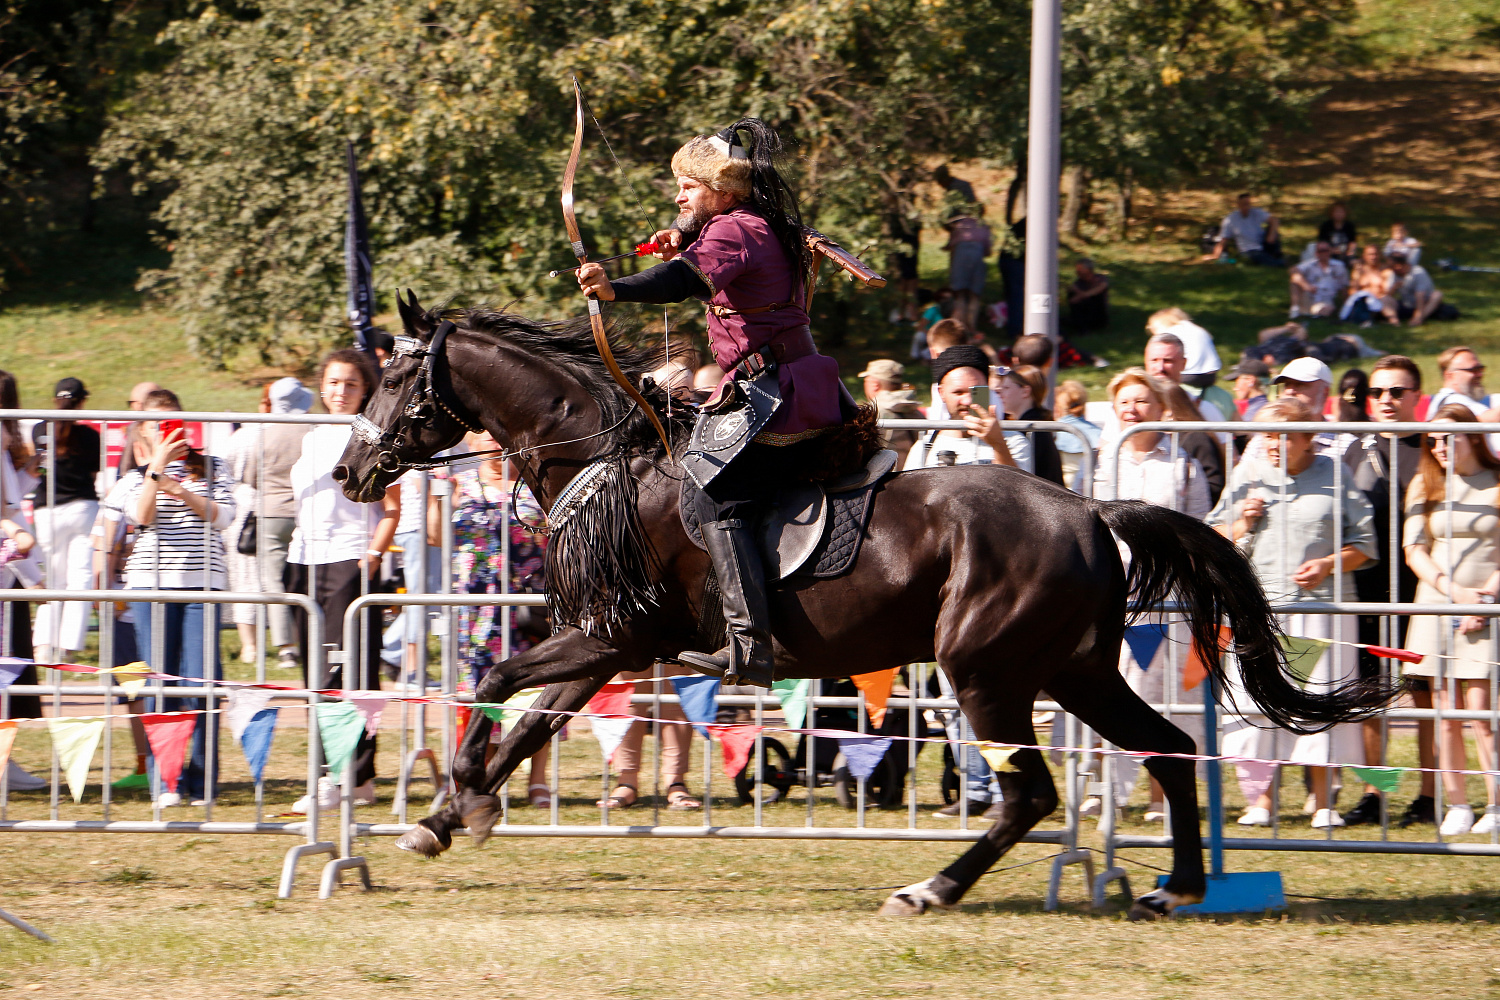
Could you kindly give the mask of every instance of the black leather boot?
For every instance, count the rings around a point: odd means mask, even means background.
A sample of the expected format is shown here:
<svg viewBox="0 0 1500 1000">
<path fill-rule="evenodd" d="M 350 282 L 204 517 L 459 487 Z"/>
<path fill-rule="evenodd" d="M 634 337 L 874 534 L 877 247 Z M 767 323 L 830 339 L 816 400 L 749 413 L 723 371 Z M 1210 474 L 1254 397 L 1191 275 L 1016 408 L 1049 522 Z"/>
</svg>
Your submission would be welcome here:
<svg viewBox="0 0 1500 1000">
<path fill-rule="evenodd" d="M 748 684 L 770 688 L 773 681 L 773 658 L 764 572 L 757 544 L 750 527 L 743 520 L 725 520 L 701 524 L 702 534 L 718 578 L 726 626 L 727 645 L 717 653 L 682 652 L 678 658 L 684 665 L 703 674 L 722 678 L 726 684 Z"/>
</svg>

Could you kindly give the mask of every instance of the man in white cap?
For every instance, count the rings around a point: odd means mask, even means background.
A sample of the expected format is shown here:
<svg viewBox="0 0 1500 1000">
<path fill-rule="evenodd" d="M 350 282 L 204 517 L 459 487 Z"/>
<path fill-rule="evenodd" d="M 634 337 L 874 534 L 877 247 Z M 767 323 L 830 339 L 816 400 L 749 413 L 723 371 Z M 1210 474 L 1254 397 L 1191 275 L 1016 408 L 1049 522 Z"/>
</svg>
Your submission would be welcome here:
<svg viewBox="0 0 1500 1000">
<path fill-rule="evenodd" d="M 1280 386 L 1281 396 L 1296 398 L 1308 406 L 1317 421 L 1325 421 L 1325 409 L 1332 385 L 1332 372 L 1324 362 L 1312 357 L 1302 357 L 1289 362 L 1273 380 L 1273 384 Z M 1314 454 L 1332 456 L 1341 459 L 1343 454 L 1357 438 L 1353 435 L 1324 432 L 1314 435 Z M 1260 458 L 1263 454 L 1262 436 L 1253 436 L 1242 457 L 1241 462 L 1252 457 Z"/>
</svg>

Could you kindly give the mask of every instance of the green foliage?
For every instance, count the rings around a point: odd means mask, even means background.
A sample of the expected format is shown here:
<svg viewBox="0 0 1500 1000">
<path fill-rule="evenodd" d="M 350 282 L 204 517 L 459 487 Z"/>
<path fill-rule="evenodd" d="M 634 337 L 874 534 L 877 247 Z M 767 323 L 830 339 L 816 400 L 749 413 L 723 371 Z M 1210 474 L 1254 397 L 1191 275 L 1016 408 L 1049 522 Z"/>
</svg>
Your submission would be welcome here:
<svg viewBox="0 0 1500 1000">
<path fill-rule="evenodd" d="M 173 260 L 141 281 L 180 316 L 198 352 L 219 362 L 249 348 L 267 362 L 300 364 L 344 337 L 342 282 L 343 142 L 357 143 L 380 290 L 414 286 L 426 299 L 524 300 L 533 313 L 558 313 L 578 305 L 569 283 L 544 277 L 566 254 L 555 197 L 573 126 L 570 74 L 578 74 L 619 158 L 618 167 L 591 125 L 576 189 L 585 241 L 602 252 L 618 252 L 670 219 L 668 160 L 681 141 L 750 113 L 782 129 L 808 221 L 857 250 L 881 244 L 917 214 L 914 192 L 935 160 L 1009 160 L 1024 144 L 1030 5 L 1020 0 L 563 0 L 546 6 L 498 0 L 266 0 L 246 14 L 210 4 L 160 34 L 172 61 L 147 76 L 118 111 L 94 158 L 100 168 L 128 167 L 142 188 L 165 192 L 157 216 Z M 1350 12 L 1352 0 L 1167 0 L 1068 0 L 1065 6 L 1065 155 L 1100 178 L 1167 184 L 1200 172 L 1259 162 L 1266 128 L 1294 120 L 1308 98 L 1287 86 Z M 819 334 L 836 339 L 877 301 L 842 281 L 820 301 Z"/>
</svg>

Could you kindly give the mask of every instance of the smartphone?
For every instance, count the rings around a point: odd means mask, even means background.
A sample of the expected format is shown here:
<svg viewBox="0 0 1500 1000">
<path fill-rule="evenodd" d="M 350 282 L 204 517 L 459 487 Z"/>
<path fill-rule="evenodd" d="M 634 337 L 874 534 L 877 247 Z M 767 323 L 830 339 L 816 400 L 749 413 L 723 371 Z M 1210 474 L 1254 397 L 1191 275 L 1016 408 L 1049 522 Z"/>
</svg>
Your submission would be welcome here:
<svg viewBox="0 0 1500 1000">
<path fill-rule="evenodd" d="M 185 432 L 185 423 L 181 420 L 164 420 L 159 423 L 159 433 L 162 440 L 165 440 L 171 433 L 176 432 L 182 435 L 182 440 L 186 441 Z"/>
<path fill-rule="evenodd" d="M 987 413 L 992 404 L 990 387 L 986 385 L 977 385 L 971 388 L 971 406 L 975 409 Z"/>
</svg>

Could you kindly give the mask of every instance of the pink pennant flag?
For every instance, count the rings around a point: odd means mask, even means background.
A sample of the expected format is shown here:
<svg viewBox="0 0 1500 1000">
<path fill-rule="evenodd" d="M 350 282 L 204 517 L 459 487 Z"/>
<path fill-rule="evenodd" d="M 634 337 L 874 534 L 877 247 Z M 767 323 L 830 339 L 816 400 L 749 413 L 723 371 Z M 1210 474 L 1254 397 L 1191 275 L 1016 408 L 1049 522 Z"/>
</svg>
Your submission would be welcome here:
<svg viewBox="0 0 1500 1000">
<path fill-rule="evenodd" d="M 762 727 L 754 725 L 710 725 L 708 728 L 712 736 L 720 741 L 722 749 L 724 774 L 732 779 L 739 775 L 744 769 L 751 756 L 757 735 L 762 731 Z"/>
<path fill-rule="evenodd" d="M 878 729 L 882 725 L 893 686 L 894 677 L 898 668 L 892 668 L 854 676 L 851 678 L 857 689 L 864 693 L 868 712 L 872 726 Z"/>
<path fill-rule="evenodd" d="M 184 752 L 197 720 L 197 714 L 145 714 L 138 717 L 145 728 L 148 741 L 155 757 L 162 785 L 168 792 L 176 792 L 184 761 Z"/>
<path fill-rule="evenodd" d="M 364 717 L 366 722 L 366 732 L 373 736 L 378 734 L 383 711 L 387 703 L 387 699 L 381 698 L 355 698 L 350 700 Z"/>
<path fill-rule="evenodd" d="M 630 681 L 608 683 L 590 699 L 585 708 L 586 714 L 597 715 L 630 715 L 630 700 L 635 690 L 635 683 Z"/>
<path fill-rule="evenodd" d="M 17 723 L 13 721 L 0 721 L 0 770 L 4 770 L 7 766 L 17 732 Z"/>
</svg>

